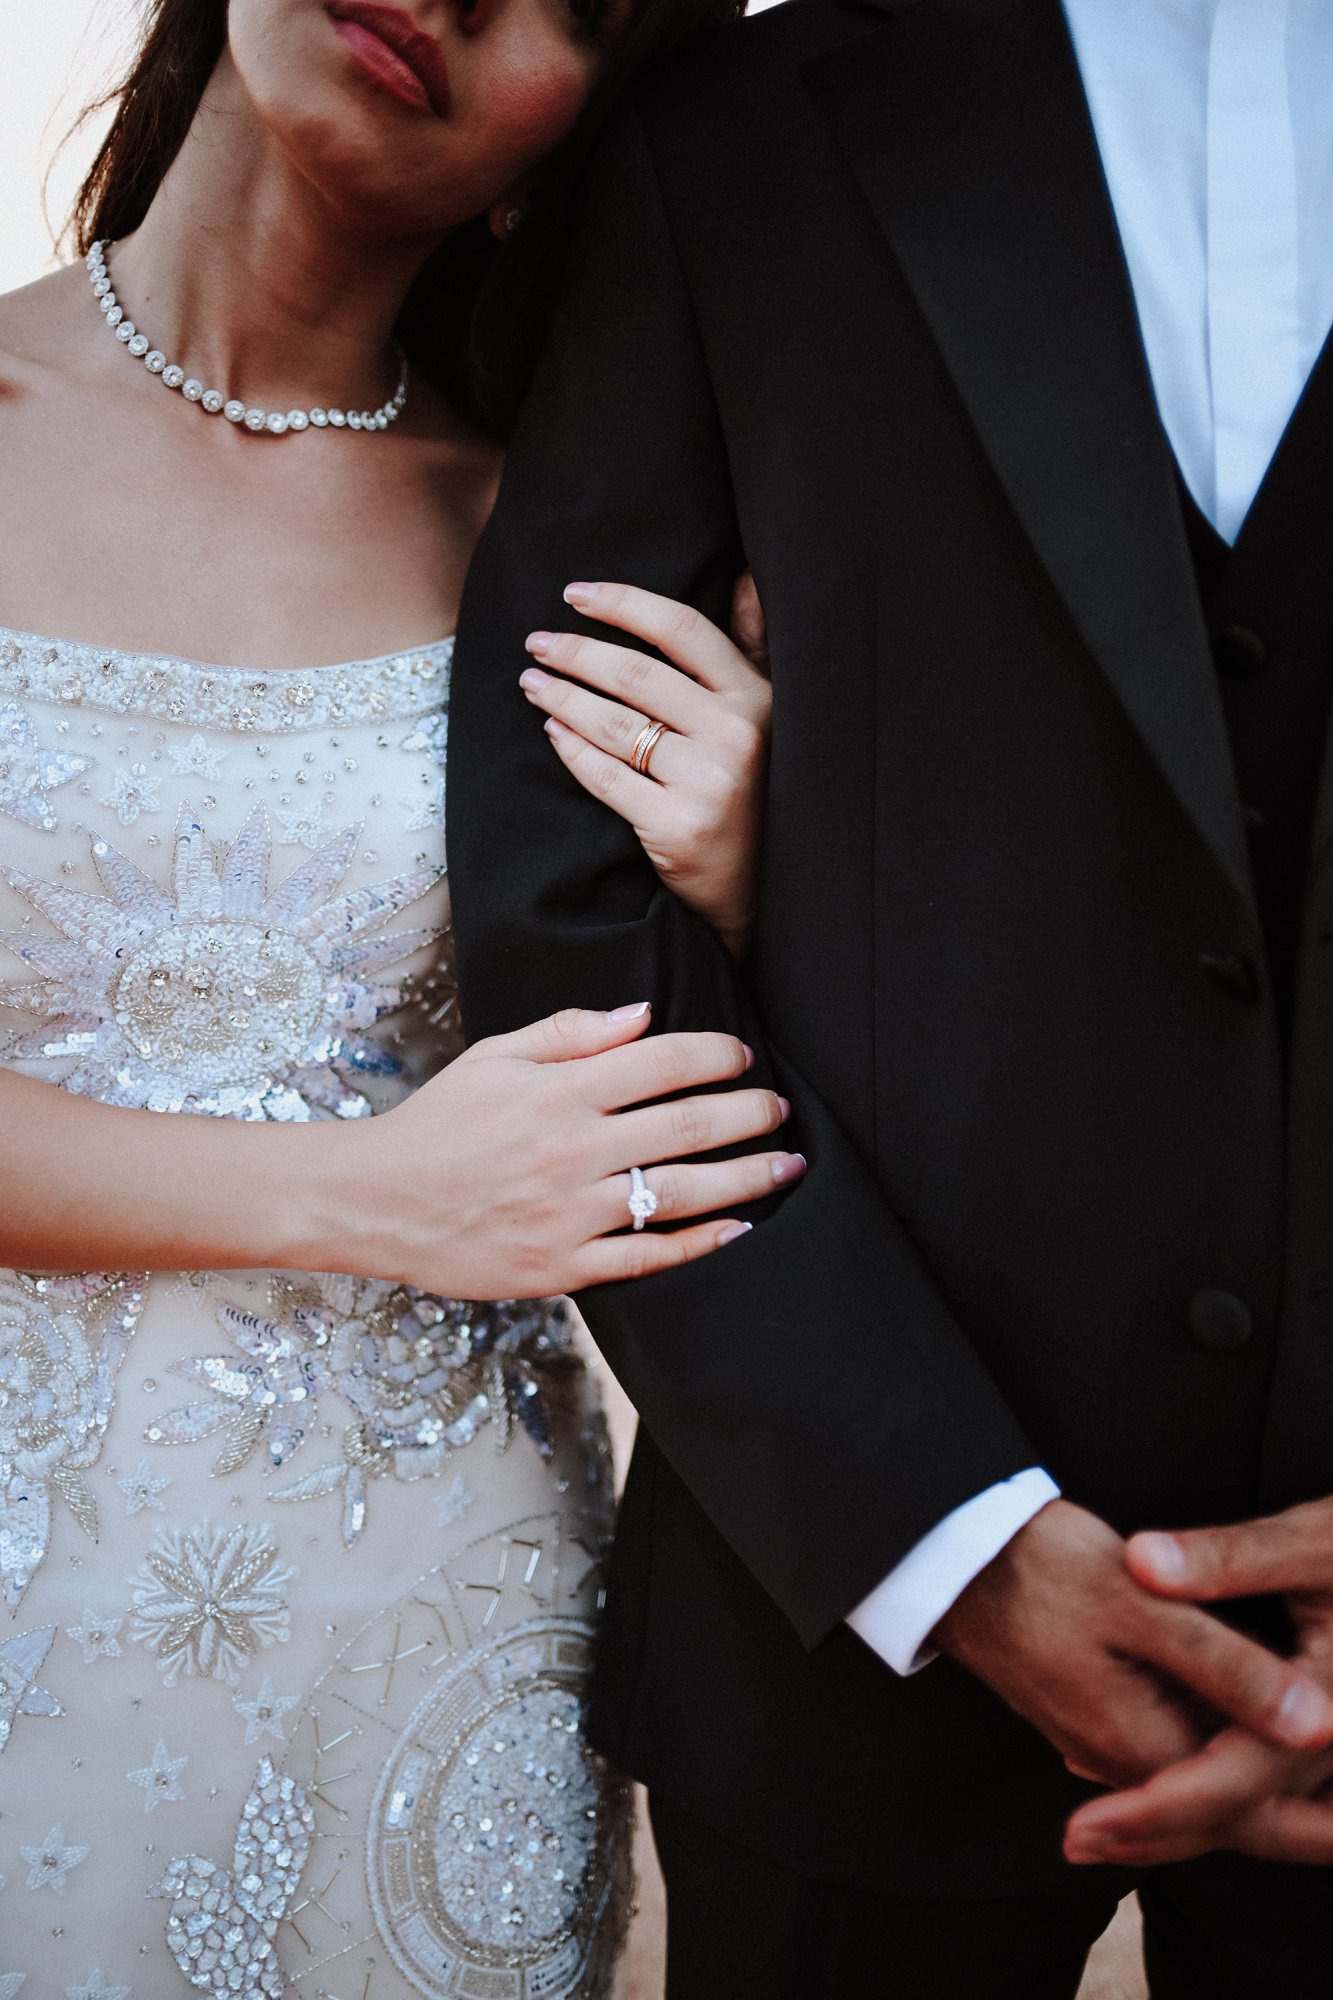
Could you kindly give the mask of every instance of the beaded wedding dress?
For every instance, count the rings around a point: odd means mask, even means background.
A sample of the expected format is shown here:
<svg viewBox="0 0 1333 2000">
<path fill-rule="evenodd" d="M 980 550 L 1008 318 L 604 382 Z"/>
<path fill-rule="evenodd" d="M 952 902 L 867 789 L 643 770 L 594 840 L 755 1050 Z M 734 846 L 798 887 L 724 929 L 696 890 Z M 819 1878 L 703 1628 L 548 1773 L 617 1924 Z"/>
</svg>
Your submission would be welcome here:
<svg viewBox="0 0 1333 2000">
<path fill-rule="evenodd" d="M 580 1713 L 611 1516 L 608 1445 L 557 1303 L 472 1305 L 344 1276 L 257 1272 L 0 1276 L 0 2000 L 168 2000 L 174 1992 L 322 2000 L 566 2000 L 605 1993 L 626 1909 L 626 1795 L 583 1743 Z M 252 1120 L 366 1116 L 387 1109 L 457 1052 L 443 825 L 449 643 L 354 665 L 264 675 L 0 632 L 0 1061 L 108 1104 Z"/>
</svg>

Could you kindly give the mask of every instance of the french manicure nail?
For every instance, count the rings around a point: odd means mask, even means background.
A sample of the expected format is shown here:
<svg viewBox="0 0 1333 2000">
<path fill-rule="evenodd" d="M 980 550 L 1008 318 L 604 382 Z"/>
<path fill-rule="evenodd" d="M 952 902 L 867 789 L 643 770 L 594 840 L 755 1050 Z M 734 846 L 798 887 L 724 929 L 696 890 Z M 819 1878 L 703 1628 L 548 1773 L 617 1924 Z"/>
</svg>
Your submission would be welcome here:
<svg viewBox="0 0 1333 2000">
<path fill-rule="evenodd" d="M 1333 1726 L 1333 1707 L 1321 1690 L 1311 1682 L 1301 1680 L 1292 1685 L 1283 1699 L 1279 1713 L 1279 1723 L 1284 1738 L 1294 1746 L 1301 1747 L 1326 1737 Z"/>
<path fill-rule="evenodd" d="M 640 1019 L 650 1012 L 651 1003 L 647 1001 L 636 1003 L 629 1003 L 610 1011 L 606 1017 L 609 1021 L 618 1023 Z"/>
<path fill-rule="evenodd" d="M 748 1222 L 739 1222 L 730 1225 L 720 1233 L 718 1240 L 719 1247 L 723 1247 L 737 1240 L 751 1231 L 753 1225 Z"/>
<path fill-rule="evenodd" d="M 567 726 L 554 717 L 548 717 L 544 724 L 545 731 L 554 741 L 570 733 Z"/>
<path fill-rule="evenodd" d="M 797 1152 L 780 1156 L 774 1161 L 772 1171 L 774 1182 L 780 1186 L 789 1184 L 800 1179 L 807 1170 L 807 1162 L 804 1156 Z"/>
<path fill-rule="evenodd" d="M 567 586 L 563 594 L 564 600 L 576 608 L 584 608 L 592 601 L 598 586 L 592 583 L 582 582 L 574 582 Z"/>
<path fill-rule="evenodd" d="M 746 1058 L 745 1067 L 747 1071 L 754 1067 L 756 1058 L 753 1048 L 747 1044 L 742 1044 L 744 1052 Z"/>
<path fill-rule="evenodd" d="M 785 1096 L 779 1095 L 777 1100 L 780 1108 L 782 1119 L 785 1121 L 790 1117 L 792 1108 L 791 1103 Z"/>
<path fill-rule="evenodd" d="M 554 642 L 554 635 L 545 631 L 535 631 L 529 635 L 525 641 L 525 651 L 538 658 L 545 658 Z"/>
<path fill-rule="evenodd" d="M 537 667 L 527 669 L 520 675 L 519 684 L 525 691 L 537 691 L 550 683 L 552 677 Z"/>
</svg>

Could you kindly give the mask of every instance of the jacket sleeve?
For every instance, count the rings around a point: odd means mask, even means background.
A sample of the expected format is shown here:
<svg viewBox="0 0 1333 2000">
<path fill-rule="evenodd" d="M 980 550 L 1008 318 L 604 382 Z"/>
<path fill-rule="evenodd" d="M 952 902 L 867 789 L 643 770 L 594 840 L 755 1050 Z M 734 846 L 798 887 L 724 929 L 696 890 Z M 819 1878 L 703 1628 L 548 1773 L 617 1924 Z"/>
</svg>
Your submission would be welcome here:
<svg viewBox="0 0 1333 2000">
<path fill-rule="evenodd" d="M 603 1008 L 650 997 L 658 1030 L 713 1029 L 737 1033 L 757 1048 L 757 1074 L 789 1094 L 810 1175 L 742 1240 L 698 1263 L 635 1283 L 594 1289 L 580 1301 L 595 1337 L 661 1450 L 741 1558 L 810 1646 L 826 1635 L 933 1525 L 977 1492 L 1036 1463 L 1033 1450 L 836 1119 L 764 1035 L 740 972 L 716 937 L 661 888 L 630 829 L 568 778 L 517 685 L 530 629 L 571 629 L 561 591 L 573 579 L 630 581 L 692 603 L 722 623 L 743 555 L 727 459 L 692 309 L 641 123 L 627 110 L 599 148 L 546 350 L 465 595 L 452 697 L 448 780 L 450 857 L 464 1022 L 471 1038 L 504 1031 L 567 1004 Z"/>
</svg>

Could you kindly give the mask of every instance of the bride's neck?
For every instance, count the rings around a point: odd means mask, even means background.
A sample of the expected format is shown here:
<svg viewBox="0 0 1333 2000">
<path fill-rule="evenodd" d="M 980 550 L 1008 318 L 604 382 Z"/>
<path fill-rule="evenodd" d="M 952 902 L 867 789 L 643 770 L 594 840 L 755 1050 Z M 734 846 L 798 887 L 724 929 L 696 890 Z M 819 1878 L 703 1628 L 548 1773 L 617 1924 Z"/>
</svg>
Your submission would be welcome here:
<svg viewBox="0 0 1333 2000">
<path fill-rule="evenodd" d="M 139 229 L 110 255 L 114 285 L 127 314 L 173 360 L 241 399 L 372 406 L 388 394 L 392 332 L 404 297 L 430 246 L 419 242 L 387 241 L 349 228 L 281 155 L 260 125 L 225 55 L 180 151 Z"/>
</svg>

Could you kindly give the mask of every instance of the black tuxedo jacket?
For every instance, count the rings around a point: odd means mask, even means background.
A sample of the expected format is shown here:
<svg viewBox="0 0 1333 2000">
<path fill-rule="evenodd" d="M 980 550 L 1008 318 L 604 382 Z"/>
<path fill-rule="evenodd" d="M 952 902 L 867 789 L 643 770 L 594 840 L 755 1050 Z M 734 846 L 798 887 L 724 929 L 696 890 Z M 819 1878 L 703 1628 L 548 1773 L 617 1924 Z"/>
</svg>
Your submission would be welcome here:
<svg viewBox="0 0 1333 2000">
<path fill-rule="evenodd" d="M 739 1030 L 793 1098 L 812 1173 L 744 1242 L 686 1270 L 584 1300 L 596 1337 L 644 1417 L 613 1573 L 595 1728 L 619 1761 L 740 1839 L 830 1878 L 928 1893 L 1022 1888 L 1059 1872 L 1059 1823 L 1079 1791 L 1041 1740 L 949 1661 L 899 1681 L 842 1621 L 931 1525 L 982 1487 L 1038 1462 L 1119 1529 L 1238 1516 L 1333 1488 L 1333 811 L 1324 800 L 1312 864 L 1287 1117 L 1280 1041 L 1213 665 L 1113 218 L 1059 0 L 799 0 L 699 44 L 642 92 L 600 150 L 557 324 L 466 594 L 455 683 L 448 789 L 464 1018 L 474 1038 L 568 1005 L 655 999 L 658 1026 Z M 762 919 L 747 973 L 658 886 L 629 829 L 567 780 L 517 686 L 528 629 L 569 627 L 560 592 L 576 576 L 636 581 L 724 616 L 732 579 L 749 563 L 769 617 L 776 709 Z"/>
</svg>

